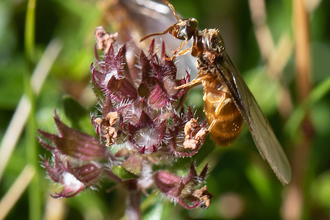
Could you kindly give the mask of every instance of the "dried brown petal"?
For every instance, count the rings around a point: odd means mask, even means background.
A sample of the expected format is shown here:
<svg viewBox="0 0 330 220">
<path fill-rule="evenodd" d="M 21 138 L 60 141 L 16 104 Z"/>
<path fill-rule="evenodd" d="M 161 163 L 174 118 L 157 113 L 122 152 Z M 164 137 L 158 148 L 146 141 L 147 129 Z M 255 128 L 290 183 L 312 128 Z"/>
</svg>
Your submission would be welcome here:
<svg viewBox="0 0 330 220">
<path fill-rule="evenodd" d="M 200 189 L 194 191 L 193 196 L 194 196 L 200 200 L 200 207 L 204 209 L 210 208 L 209 207 L 211 202 L 211 198 L 214 196 L 209 192 L 208 193 L 207 186 L 205 186 Z"/>
<path fill-rule="evenodd" d="M 106 146 L 109 146 L 115 143 L 115 139 L 117 138 L 117 131 L 119 120 L 119 116 L 117 112 L 109 112 L 105 118 L 105 119 L 98 118 L 93 121 L 100 126 L 100 135 L 101 139 L 103 136 L 107 141 Z"/>
<path fill-rule="evenodd" d="M 196 119 L 192 118 L 191 120 L 186 123 L 184 130 L 185 136 L 185 140 L 183 144 L 184 148 L 186 149 L 190 149 L 195 150 L 201 143 L 202 145 L 208 133 L 208 130 L 205 128 L 199 125 Z"/>
<path fill-rule="evenodd" d="M 95 28 L 94 34 L 96 38 L 96 48 L 99 50 L 103 50 L 103 53 L 106 54 L 108 53 L 111 43 L 112 44 L 115 42 L 117 37 L 118 37 L 118 33 L 111 34 L 108 32 L 106 32 L 102 26 L 100 26 Z"/>
</svg>

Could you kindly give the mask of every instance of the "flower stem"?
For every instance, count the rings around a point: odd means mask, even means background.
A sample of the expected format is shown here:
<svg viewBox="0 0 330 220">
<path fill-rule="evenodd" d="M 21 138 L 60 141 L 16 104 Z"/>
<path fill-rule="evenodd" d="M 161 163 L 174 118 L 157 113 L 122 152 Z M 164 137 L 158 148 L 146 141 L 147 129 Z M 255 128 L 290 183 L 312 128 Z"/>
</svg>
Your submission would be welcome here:
<svg viewBox="0 0 330 220">
<path fill-rule="evenodd" d="M 304 189 L 308 177 L 306 171 L 308 165 L 313 139 L 315 133 L 313 124 L 307 111 L 307 113 L 301 125 L 302 135 L 299 139 L 299 141 L 293 149 L 292 156 L 292 172 L 293 174 L 291 183 L 286 192 L 283 207 L 283 219 L 287 220 L 290 219 L 304 219 L 309 216 L 311 211 L 306 205 L 306 200 L 308 197 Z M 295 50 L 296 74 L 296 78 L 298 90 L 298 98 L 299 102 L 305 101 L 309 96 L 312 89 L 311 74 L 310 35 L 309 20 L 309 15 L 305 1 L 301 0 L 293 0 L 293 16 L 296 45 Z"/>
<path fill-rule="evenodd" d="M 126 200 L 126 211 L 125 211 L 127 219 L 132 220 L 139 220 L 141 219 L 140 202 L 140 191 L 137 186 L 137 180 L 129 180 L 127 183 L 128 194 Z"/>
<path fill-rule="evenodd" d="M 29 0 L 28 2 L 27 9 L 25 27 L 25 34 L 24 38 L 25 44 L 25 55 L 28 61 L 35 61 L 34 59 L 35 37 L 35 15 L 36 1 L 38 0 Z"/>
<path fill-rule="evenodd" d="M 27 73 L 24 76 L 25 90 L 25 94 L 28 98 L 31 106 L 31 111 L 27 122 L 26 129 L 26 140 L 27 162 L 30 165 L 35 169 L 36 174 L 31 181 L 28 191 L 29 191 L 29 219 L 33 220 L 41 219 L 41 203 L 40 182 L 38 173 L 38 153 L 35 135 L 36 127 L 36 117 L 35 119 L 36 111 L 35 106 L 36 102 L 35 98 L 36 98 L 32 87 L 30 83 L 31 77 L 32 74 Z M 35 61 L 35 51 L 35 18 L 36 0 L 29 0 L 27 7 L 26 19 L 25 28 L 25 52 L 26 60 L 31 71 L 31 73 L 34 67 Z"/>
</svg>

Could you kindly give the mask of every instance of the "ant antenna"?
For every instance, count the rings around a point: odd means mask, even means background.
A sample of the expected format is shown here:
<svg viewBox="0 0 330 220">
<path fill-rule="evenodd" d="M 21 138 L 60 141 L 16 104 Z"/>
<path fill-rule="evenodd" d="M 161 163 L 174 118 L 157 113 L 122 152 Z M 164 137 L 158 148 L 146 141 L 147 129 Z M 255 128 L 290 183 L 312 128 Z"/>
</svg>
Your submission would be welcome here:
<svg viewBox="0 0 330 220">
<path fill-rule="evenodd" d="M 171 25 L 171 26 L 164 31 L 165 32 L 159 33 L 154 33 L 146 36 L 141 39 L 140 38 L 140 42 L 141 42 L 150 37 L 160 35 L 164 35 L 170 31 L 172 28 L 173 30 L 174 25 Z"/>
<path fill-rule="evenodd" d="M 167 0 L 163 0 L 164 3 L 168 5 L 168 6 L 171 10 L 178 21 L 180 20 L 178 17 L 176 12 L 172 4 L 170 4 Z"/>
<path fill-rule="evenodd" d="M 151 34 L 146 36 L 141 39 L 140 38 L 140 42 L 141 42 L 148 38 L 153 36 L 164 35 L 170 31 L 175 25 L 176 24 L 172 25 L 163 32 L 161 33 L 157 33 Z M 171 10 L 178 21 L 180 21 L 176 12 L 173 5 L 168 2 L 167 0 L 163 0 L 164 3 L 168 5 L 168 6 Z"/>
</svg>

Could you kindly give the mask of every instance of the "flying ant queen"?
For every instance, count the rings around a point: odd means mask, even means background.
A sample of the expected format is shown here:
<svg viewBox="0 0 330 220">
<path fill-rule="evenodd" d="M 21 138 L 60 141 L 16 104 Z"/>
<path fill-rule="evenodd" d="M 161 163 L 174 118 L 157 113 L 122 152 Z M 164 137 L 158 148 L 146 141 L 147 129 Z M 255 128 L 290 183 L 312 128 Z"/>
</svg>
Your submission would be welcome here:
<svg viewBox="0 0 330 220">
<path fill-rule="evenodd" d="M 197 67 L 198 71 L 197 78 L 186 84 L 175 88 L 180 89 L 187 87 L 191 87 L 200 84 L 204 85 L 203 101 L 204 99 L 204 110 L 207 120 L 211 137 L 216 144 L 223 146 L 229 145 L 235 141 L 241 132 L 243 125 L 243 121 L 247 124 L 256 145 L 263 159 L 266 159 L 280 181 L 284 184 L 290 183 L 291 178 L 291 170 L 289 162 L 267 119 L 263 113 L 255 99 L 238 70 L 231 60 L 226 51 L 224 42 L 220 34 L 218 29 L 205 29 L 201 31 L 197 29 L 198 22 L 195 18 L 179 19 L 174 7 L 166 0 L 162 0 L 172 11 L 178 21 L 161 33 L 156 33 L 143 37 L 140 42 L 152 36 L 161 35 L 168 33 L 183 41 L 177 50 L 173 52 L 175 54 L 169 59 L 191 52 L 192 56 L 197 57 Z M 181 50 L 183 45 L 187 43 L 191 39 L 193 39 L 192 47 L 187 49 Z"/>
</svg>

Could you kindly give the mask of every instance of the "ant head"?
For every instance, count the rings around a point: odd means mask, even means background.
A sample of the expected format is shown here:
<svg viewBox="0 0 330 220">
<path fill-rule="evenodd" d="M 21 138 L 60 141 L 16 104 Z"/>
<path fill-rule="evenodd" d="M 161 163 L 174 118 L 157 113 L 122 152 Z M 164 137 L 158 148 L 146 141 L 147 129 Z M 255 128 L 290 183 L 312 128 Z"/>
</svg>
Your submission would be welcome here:
<svg viewBox="0 0 330 220">
<path fill-rule="evenodd" d="M 178 39 L 187 41 L 187 40 L 191 39 L 197 29 L 198 21 L 194 18 L 190 18 L 186 19 L 183 19 L 179 20 L 174 24 L 172 25 L 163 32 L 161 33 L 156 33 L 146 36 L 139 41 L 141 42 L 150 37 L 159 35 L 163 35 L 167 33 L 169 33 Z"/>
<path fill-rule="evenodd" d="M 169 33 L 178 39 L 187 41 L 187 40 L 191 39 L 195 32 L 196 32 L 198 23 L 196 19 L 194 18 L 183 19 L 179 19 L 177 14 L 172 4 L 170 4 L 167 0 L 163 0 L 164 3 L 167 4 L 173 13 L 177 20 L 177 22 L 169 27 L 164 32 L 151 34 L 141 39 L 140 42 L 141 42 L 148 38 L 152 36 L 161 35 L 165 35 L 163 34 Z"/>
<path fill-rule="evenodd" d="M 168 32 L 176 38 L 182 40 L 187 40 L 191 39 L 195 32 L 198 24 L 198 21 L 194 18 L 190 18 L 188 19 L 184 19 L 180 20 L 169 28 L 168 31 Z"/>
</svg>

